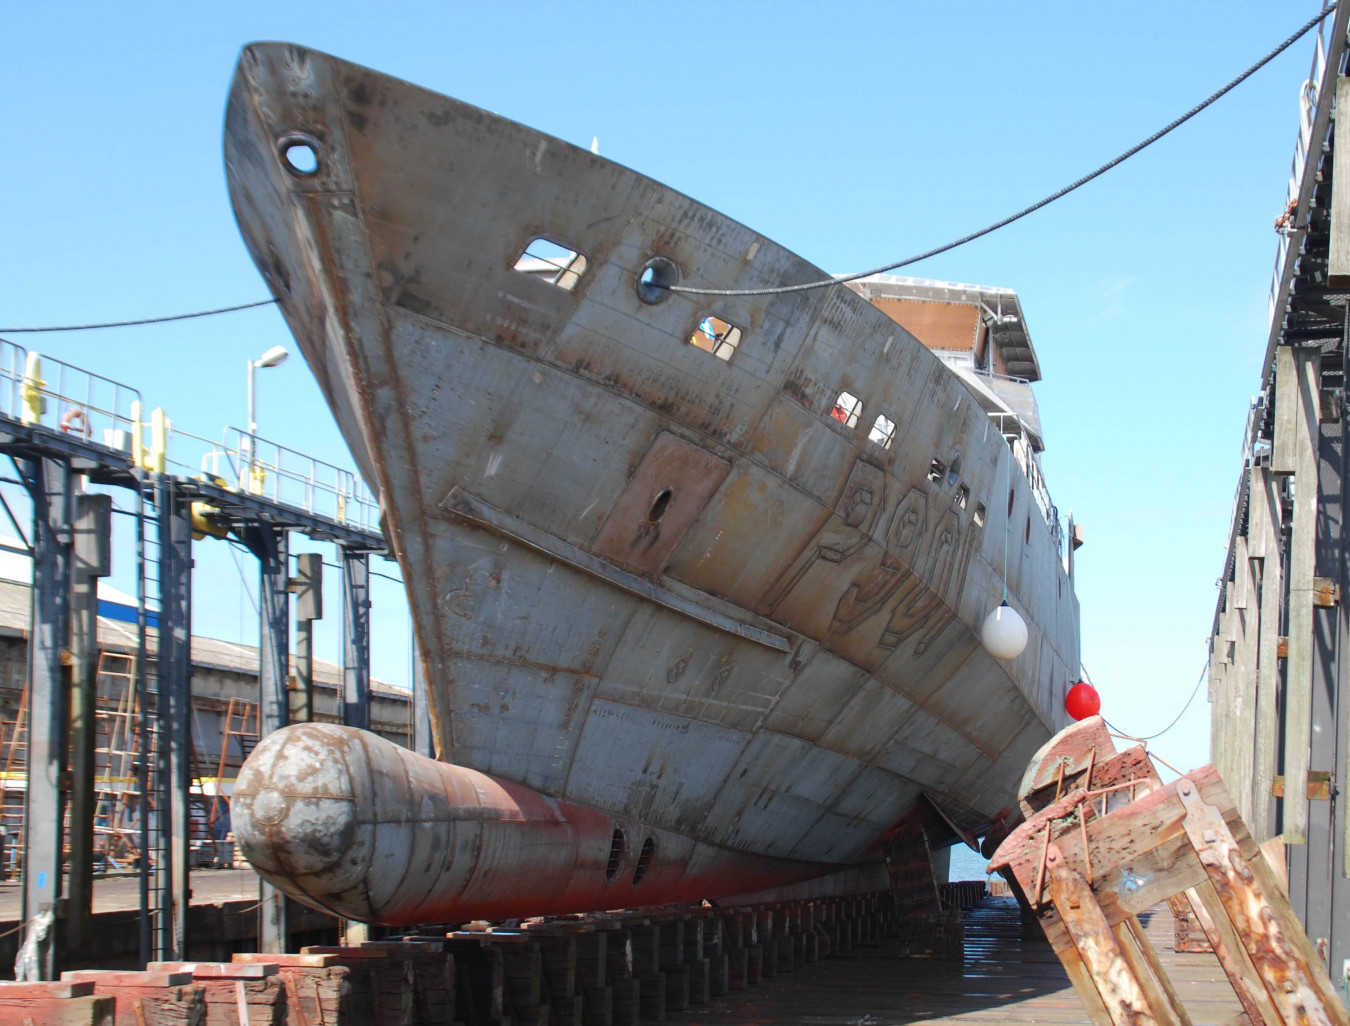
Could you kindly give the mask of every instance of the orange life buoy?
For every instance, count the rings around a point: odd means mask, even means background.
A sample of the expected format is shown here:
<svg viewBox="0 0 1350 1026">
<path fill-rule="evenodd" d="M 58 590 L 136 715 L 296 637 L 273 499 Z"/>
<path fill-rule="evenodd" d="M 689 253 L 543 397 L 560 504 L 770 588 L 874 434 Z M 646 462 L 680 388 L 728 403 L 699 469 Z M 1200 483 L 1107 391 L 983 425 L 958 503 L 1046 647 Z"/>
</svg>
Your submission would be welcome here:
<svg viewBox="0 0 1350 1026">
<path fill-rule="evenodd" d="M 89 438 L 89 422 L 87 414 L 82 408 L 72 407 L 63 414 L 60 421 L 60 430 L 65 433 L 77 433 L 85 438 Z"/>
</svg>

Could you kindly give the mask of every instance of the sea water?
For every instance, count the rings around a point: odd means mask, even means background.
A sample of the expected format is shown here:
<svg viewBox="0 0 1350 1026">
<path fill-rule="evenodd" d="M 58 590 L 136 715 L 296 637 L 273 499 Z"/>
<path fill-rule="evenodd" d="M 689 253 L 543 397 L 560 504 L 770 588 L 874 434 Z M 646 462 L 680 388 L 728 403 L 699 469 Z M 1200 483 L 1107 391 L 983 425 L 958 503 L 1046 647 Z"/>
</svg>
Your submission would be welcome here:
<svg viewBox="0 0 1350 1026">
<path fill-rule="evenodd" d="M 963 843 L 958 842 L 950 848 L 950 867 L 949 878 L 950 882 L 986 880 L 987 876 L 986 872 L 987 860 L 977 852 L 973 851 Z"/>
</svg>

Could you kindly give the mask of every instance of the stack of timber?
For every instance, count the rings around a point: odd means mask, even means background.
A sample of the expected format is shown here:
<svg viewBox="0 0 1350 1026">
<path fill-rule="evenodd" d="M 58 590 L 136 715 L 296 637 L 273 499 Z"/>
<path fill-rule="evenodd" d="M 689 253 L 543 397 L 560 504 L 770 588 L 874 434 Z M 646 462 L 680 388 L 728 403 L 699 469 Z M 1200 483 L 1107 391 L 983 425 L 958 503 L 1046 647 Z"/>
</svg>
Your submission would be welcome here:
<svg viewBox="0 0 1350 1026">
<path fill-rule="evenodd" d="M 93 995 L 114 999 L 113 1026 L 204 1026 L 206 1015 L 203 989 L 193 983 L 193 976 L 191 972 L 91 970 L 63 972 L 62 981 L 93 984 Z"/>
<path fill-rule="evenodd" d="M 354 1008 L 369 1009 L 374 1021 L 392 1026 L 405 1026 L 413 1020 L 413 968 L 411 960 L 404 949 L 361 946 L 309 946 L 302 948 L 302 954 L 333 957 L 335 964 L 349 968 L 350 1000 Z"/>
<path fill-rule="evenodd" d="M 201 988 L 205 1007 L 203 1026 L 279 1026 L 286 1022 L 285 996 L 277 966 L 272 964 L 195 963 L 190 962 L 152 962 L 146 968 L 151 971 L 190 974 L 194 983 Z"/>
<path fill-rule="evenodd" d="M 409 938 L 397 940 L 367 941 L 358 946 L 364 949 L 382 950 L 406 962 L 411 972 L 412 1008 L 413 1022 L 420 1026 L 450 1026 L 455 1020 L 454 992 L 455 986 L 455 972 L 454 959 L 447 953 L 444 939 L 426 938 Z"/>
<path fill-rule="evenodd" d="M 1142 745 L 1118 753 L 1102 720 L 1096 716 L 1062 731 L 1035 755 L 1023 778 L 1019 797 L 1026 820 L 999 845 L 990 868 L 1004 874 L 1039 920 L 1095 1026 L 1130 1023 L 1186 1024 L 1191 1021 L 1136 916 L 1168 898 L 1184 896 L 1219 960 L 1251 1026 L 1292 1026 L 1304 1023 L 1350 1026 L 1350 1018 L 1284 895 L 1282 885 L 1247 830 L 1216 769 L 1208 765 L 1163 785 Z"/>
<path fill-rule="evenodd" d="M 350 970 L 331 955 L 237 953 L 231 957 L 234 964 L 272 964 L 276 966 L 285 994 L 287 1024 L 297 1023 L 301 1026 L 332 1026 L 346 1022 L 362 1021 L 352 1017 L 352 989 L 348 981 Z"/>
<path fill-rule="evenodd" d="M 19 1023 L 27 1022 L 48 1024 L 52 1026 L 104 1026 L 113 1021 L 115 1013 L 115 997 L 95 995 L 93 982 L 39 982 L 35 983 L 0 981 L 0 1021 Z"/>
</svg>

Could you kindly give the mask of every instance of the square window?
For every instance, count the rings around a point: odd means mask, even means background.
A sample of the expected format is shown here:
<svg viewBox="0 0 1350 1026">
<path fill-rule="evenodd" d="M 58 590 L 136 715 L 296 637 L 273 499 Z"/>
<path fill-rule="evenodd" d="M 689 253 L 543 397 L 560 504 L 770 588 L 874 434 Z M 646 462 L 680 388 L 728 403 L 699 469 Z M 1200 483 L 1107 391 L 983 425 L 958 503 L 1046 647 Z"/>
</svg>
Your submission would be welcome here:
<svg viewBox="0 0 1350 1026">
<path fill-rule="evenodd" d="M 862 400 L 847 391 L 843 391 L 839 395 L 830 413 L 830 417 L 851 429 L 857 425 L 863 408 Z"/>
<path fill-rule="evenodd" d="M 712 354 L 725 361 L 729 360 L 737 348 L 742 337 L 741 329 L 715 316 L 707 316 L 698 326 L 688 340 L 690 344 Z"/>
<path fill-rule="evenodd" d="M 569 291 L 573 289 L 587 268 L 586 256 L 540 236 L 530 242 L 512 267 L 516 270 Z"/>
<path fill-rule="evenodd" d="M 896 429 L 895 423 L 884 415 L 878 415 L 869 434 L 869 441 L 881 445 L 883 449 L 890 449 Z"/>
</svg>

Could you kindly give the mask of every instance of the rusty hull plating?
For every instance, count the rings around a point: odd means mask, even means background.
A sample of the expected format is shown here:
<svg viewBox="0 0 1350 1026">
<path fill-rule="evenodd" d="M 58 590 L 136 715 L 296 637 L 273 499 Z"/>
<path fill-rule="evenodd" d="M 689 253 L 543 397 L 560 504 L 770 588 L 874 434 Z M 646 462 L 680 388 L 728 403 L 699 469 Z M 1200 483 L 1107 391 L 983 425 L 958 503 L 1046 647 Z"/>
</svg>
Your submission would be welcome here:
<svg viewBox="0 0 1350 1026">
<path fill-rule="evenodd" d="M 822 272 L 753 231 L 645 177 L 579 148 L 445 97 L 301 47 L 264 42 L 243 50 L 226 111 L 225 157 L 231 198 L 245 243 L 277 299 L 367 480 L 379 491 L 425 663 L 437 751 L 444 762 L 604 818 L 584 833 L 607 841 L 558 858 L 590 880 L 616 826 L 631 830 L 618 872 L 631 880 L 647 836 L 654 840 L 643 903 L 678 900 L 696 878 L 706 897 L 780 882 L 775 866 L 806 877 L 877 862 L 881 844 L 926 795 L 959 830 L 977 833 L 1011 809 L 1020 768 L 1063 720 L 1062 691 L 1078 666 L 1077 604 L 1051 531 L 1003 437 L 963 383 L 903 328 L 847 289 L 729 300 L 678 295 L 640 283 L 644 271 L 725 289 L 817 279 Z M 492 857 L 544 886 L 519 888 L 514 909 L 491 888 L 490 865 L 426 898 L 425 916 L 456 919 L 487 906 L 508 915 L 538 912 L 553 848 L 522 829 Z M 977 628 L 1001 594 L 1006 534 L 1009 598 L 1030 626 L 1028 650 L 1005 665 L 982 651 Z M 355 918 L 409 917 L 412 899 L 376 870 L 379 885 L 344 909 Z M 277 880 L 312 870 L 293 862 L 285 832 L 259 830 L 253 855 Z M 696 875 L 682 853 L 706 850 L 748 870 Z M 564 889 L 576 911 L 614 901 L 603 888 Z M 830 416 L 842 389 L 864 403 L 856 424 Z M 342 886 L 294 882 L 315 903 L 358 884 L 338 873 Z M 564 255 L 565 269 L 531 262 L 531 246 Z M 413 777 L 439 794 L 447 779 L 420 765 Z M 893 424 L 885 446 L 868 437 L 878 413 Z"/>
</svg>

